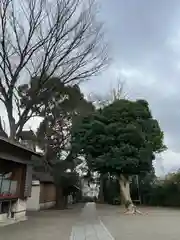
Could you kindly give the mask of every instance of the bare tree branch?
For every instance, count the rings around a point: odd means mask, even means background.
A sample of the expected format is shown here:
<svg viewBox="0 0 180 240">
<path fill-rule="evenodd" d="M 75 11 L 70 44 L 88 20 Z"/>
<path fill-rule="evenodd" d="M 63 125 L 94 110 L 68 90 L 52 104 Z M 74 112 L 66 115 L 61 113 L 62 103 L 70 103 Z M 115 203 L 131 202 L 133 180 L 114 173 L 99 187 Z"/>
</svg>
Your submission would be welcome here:
<svg viewBox="0 0 180 240">
<path fill-rule="evenodd" d="M 124 91 L 125 81 L 118 79 L 117 84 L 115 87 L 111 88 L 109 92 L 108 92 L 103 95 L 94 94 L 94 93 L 89 95 L 88 98 L 88 100 L 94 103 L 94 104 L 97 108 L 101 108 L 112 103 L 113 102 L 119 99 L 123 99 L 127 97 L 127 95 Z"/>
</svg>

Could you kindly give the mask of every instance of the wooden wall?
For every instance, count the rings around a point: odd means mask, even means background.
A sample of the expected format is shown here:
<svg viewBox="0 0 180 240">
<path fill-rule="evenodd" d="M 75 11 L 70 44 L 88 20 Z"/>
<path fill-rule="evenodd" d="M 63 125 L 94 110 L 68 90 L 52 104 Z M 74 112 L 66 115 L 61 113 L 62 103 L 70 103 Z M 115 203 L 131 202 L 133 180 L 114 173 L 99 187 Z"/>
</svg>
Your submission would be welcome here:
<svg viewBox="0 0 180 240">
<path fill-rule="evenodd" d="M 40 186 L 40 203 L 43 203 L 56 201 L 56 189 L 53 183 L 41 183 Z"/>
</svg>

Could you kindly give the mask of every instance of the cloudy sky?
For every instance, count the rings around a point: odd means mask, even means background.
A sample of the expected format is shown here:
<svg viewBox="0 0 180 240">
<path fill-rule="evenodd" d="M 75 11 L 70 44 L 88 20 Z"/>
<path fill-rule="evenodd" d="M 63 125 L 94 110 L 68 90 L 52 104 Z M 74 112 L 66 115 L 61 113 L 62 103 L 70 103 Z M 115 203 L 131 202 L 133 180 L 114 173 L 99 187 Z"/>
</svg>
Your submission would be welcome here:
<svg viewBox="0 0 180 240">
<path fill-rule="evenodd" d="M 159 120 L 161 127 L 164 131 L 165 135 L 165 142 L 169 149 L 159 157 L 156 162 L 156 169 L 158 174 L 163 174 L 176 169 L 180 168 L 180 111 L 179 107 L 180 101 L 180 12 L 180 0 L 99 0 L 101 5 L 99 16 L 105 23 L 105 27 L 106 37 L 110 46 L 110 54 L 113 60 L 111 66 L 100 76 L 87 83 L 83 84 L 82 88 L 86 94 L 93 93 L 104 95 L 113 87 L 117 86 L 117 78 L 125 82 L 124 91 L 127 96 L 134 99 L 139 98 L 144 98 L 148 100 L 154 116 Z M 6 122 L 6 118 L 4 111 L 0 104 L 0 114 Z M 35 120 L 28 124 L 27 128 L 33 127 Z"/>
<path fill-rule="evenodd" d="M 146 98 L 149 102 L 154 116 L 158 119 L 165 134 L 165 142 L 168 147 L 168 151 L 162 154 L 161 159 L 156 162 L 156 169 L 159 174 L 180 168 L 180 75 L 180 0 L 127 0 L 101 0 L 101 5 L 100 16 L 105 23 L 105 27 L 107 38 L 111 48 L 111 55 L 113 59 L 113 63 L 106 72 L 99 77 L 88 83 L 83 85 L 83 88 L 86 93 L 93 92 L 100 94 L 104 94 L 111 88 L 117 85 L 117 77 L 125 81 L 124 92 L 131 98 Z"/>
</svg>

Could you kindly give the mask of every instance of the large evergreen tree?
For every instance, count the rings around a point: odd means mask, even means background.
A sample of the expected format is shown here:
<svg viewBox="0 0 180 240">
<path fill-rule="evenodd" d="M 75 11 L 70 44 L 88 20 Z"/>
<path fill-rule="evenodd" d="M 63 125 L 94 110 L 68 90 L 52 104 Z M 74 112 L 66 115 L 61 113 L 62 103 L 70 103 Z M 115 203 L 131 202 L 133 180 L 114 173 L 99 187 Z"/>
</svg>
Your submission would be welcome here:
<svg viewBox="0 0 180 240">
<path fill-rule="evenodd" d="M 152 167 L 152 162 L 155 157 L 155 153 L 162 152 L 165 148 L 163 144 L 163 133 L 160 128 L 157 120 L 153 118 L 147 102 L 144 100 L 131 101 L 121 99 L 123 100 L 117 100 L 107 106 L 84 118 L 80 124 L 74 128 L 73 135 L 73 146 L 76 151 L 86 156 L 86 159 L 91 163 L 89 165 L 97 172 L 115 174 L 118 178 L 122 195 L 124 199 L 125 205 L 129 211 L 134 212 L 135 208 L 131 199 L 129 185 L 131 176 L 133 175 L 151 171 Z"/>
</svg>

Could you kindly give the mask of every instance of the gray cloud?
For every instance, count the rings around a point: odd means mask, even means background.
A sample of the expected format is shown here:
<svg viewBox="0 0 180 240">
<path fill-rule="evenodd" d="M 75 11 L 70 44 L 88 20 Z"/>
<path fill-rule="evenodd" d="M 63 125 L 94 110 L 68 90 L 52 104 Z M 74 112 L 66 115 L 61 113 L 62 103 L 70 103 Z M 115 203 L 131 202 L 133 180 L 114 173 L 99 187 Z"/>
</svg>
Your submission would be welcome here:
<svg viewBox="0 0 180 240">
<path fill-rule="evenodd" d="M 113 43 L 115 55 L 117 55 L 118 59 L 120 55 L 121 60 L 125 62 L 137 64 L 142 64 L 144 59 L 147 59 L 148 55 L 151 57 L 157 55 L 157 51 L 162 51 L 164 43 L 169 36 L 174 34 L 177 30 L 174 25 L 180 20 L 178 14 L 178 7 L 180 6 L 180 2 L 177 0 L 158 0 L 160 1 L 152 0 L 132 0 L 128 1 L 124 0 L 116 0 L 112 2 L 107 0 L 102 2 L 102 18 L 106 19 L 107 28 L 109 32 L 109 38 Z"/>
<path fill-rule="evenodd" d="M 115 86 L 118 76 L 127 81 L 126 82 L 125 90 L 130 98 L 145 98 L 149 101 L 153 114 L 159 121 L 165 133 L 165 139 L 169 149 L 163 156 L 163 160 L 166 170 L 176 167 L 180 167 L 180 110 L 179 106 L 180 102 L 180 15 L 180 1 L 178 0 L 125 0 L 116 0 L 112 1 L 106 0 L 101 0 L 101 7 L 100 16 L 105 22 L 105 26 L 107 33 L 107 37 L 111 46 L 111 51 L 114 61 L 112 66 L 102 75 L 87 84 L 82 86 L 86 92 L 97 92 L 101 94 L 107 92 L 110 87 Z"/>
</svg>

